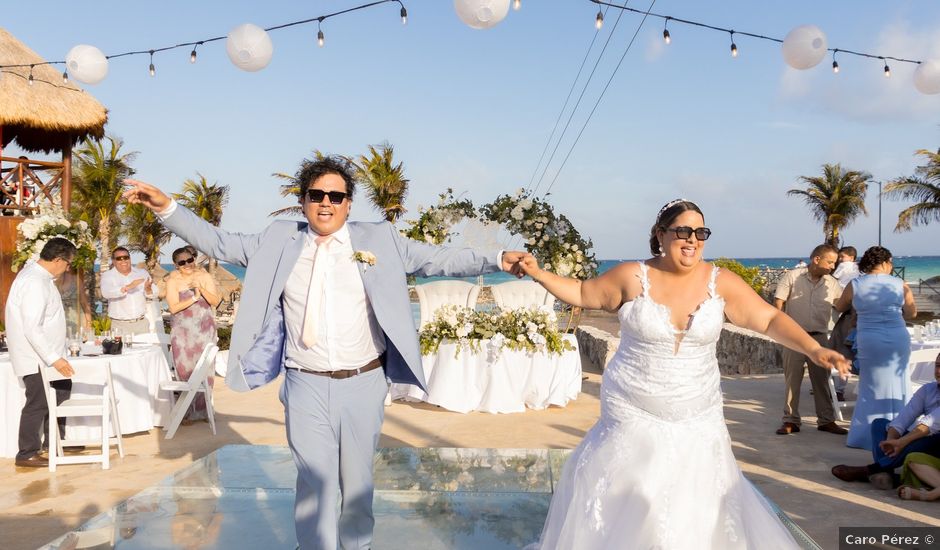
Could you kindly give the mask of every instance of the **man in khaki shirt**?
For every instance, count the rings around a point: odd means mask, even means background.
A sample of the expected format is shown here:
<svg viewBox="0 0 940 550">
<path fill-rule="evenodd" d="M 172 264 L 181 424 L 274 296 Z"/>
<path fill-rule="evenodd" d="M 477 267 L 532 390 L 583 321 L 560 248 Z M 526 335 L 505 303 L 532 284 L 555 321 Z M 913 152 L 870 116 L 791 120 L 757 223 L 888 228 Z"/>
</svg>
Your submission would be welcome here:
<svg viewBox="0 0 940 550">
<path fill-rule="evenodd" d="M 775 307 L 784 311 L 824 347 L 828 345 L 828 333 L 833 325 L 834 315 L 833 305 L 841 295 L 842 289 L 837 280 L 831 276 L 839 253 L 832 245 L 824 244 L 816 247 L 812 252 L 807 267 L 791 270 L 784 275 L 777 284 L 774 301 Z M 783 424 L 775 433 L 785 435 L 800 431 L 801 419 L 798 408 L 804 368 L 808 368 L 813 391 L 819 430 L 837 434 L 846 434 L 847 430 L 836 424 L 829 385 L 830 369 L 813 364 L 805 355 L 785 348 L 782 353 L 786 390 Z"/>
</svg>

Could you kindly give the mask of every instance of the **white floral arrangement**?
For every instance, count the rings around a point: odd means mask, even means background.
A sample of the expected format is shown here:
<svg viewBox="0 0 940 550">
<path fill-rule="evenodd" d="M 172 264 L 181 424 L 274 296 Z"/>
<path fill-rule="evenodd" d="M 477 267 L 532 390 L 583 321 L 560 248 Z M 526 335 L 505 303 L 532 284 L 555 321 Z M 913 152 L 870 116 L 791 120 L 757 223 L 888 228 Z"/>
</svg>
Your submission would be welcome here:
<svg viewBox="0 0 940 550">
<path fill-rule="evenodd" d="M 28 262 L 38 260 L 42 250 L 49 240 L 56 237 L 64 238 L 75 244 L 78 249 L 76 256 L 72 263 L 76 269 L 86 269 L 91 267 L 96 257 L 96 251 L 94 239 L 85 221 L 70 221 L 65 213 L 57 206 L 44 206 L 41 211 L 40 215 L 26 219 L 18 225 L 17 234 L 16 252 L 12 262 L 12 270 L 15 272 Z"/>
<path fill-rule="evenodd" d="M 463 348 L 481 352 L 485 341 L 490 354 L 495 357 L 504 349 L 561 354 L 565 351 L 574 349 L 571 343 L 563 338 L 557 327 L 557 316 L 552 308 L 544 305 L 535 307 L 483 312 L 461 306 L 446 305 L 436 311 L 432 320 L 420 331 L 419 338 L 422 355 L 429 355 L 437 352 L 442 342 L 457 342 L 457 355 Z"/>
<path fill-rule="evenodd" d="M 453 194 L 453 190 L 449 188 L 439 195 L 438 205 L 426 208 L 422 205 L 418 206 L 419 219 L 415 220 L 406 220 L 409 228 L 400 232 L 405 236 L 415 240 L 432 244 L 441 244 L 445 242 L 449 242 L 454 235 L 450 232 L 452 227 L 467 217 L 476 218 L 478 215 L 473 206 L 472 202 L 466 199 L 457 200 Z"/>
</svg>

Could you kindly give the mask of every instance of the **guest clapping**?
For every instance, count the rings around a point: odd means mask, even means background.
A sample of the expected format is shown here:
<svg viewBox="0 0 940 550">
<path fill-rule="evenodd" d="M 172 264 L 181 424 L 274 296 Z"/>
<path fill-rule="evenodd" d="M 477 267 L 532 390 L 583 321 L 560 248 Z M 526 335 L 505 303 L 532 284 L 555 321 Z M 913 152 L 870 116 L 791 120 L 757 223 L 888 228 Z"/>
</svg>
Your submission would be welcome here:
<svg viewBox="0 0 940 550">
<path fill-rule="evenodd" d="M 195 256 L 189 246 L 174 250 L 172 258 L 177 268 L 169 277 L 167 283 L 167 301 L 172 318 L 171 337 L 171 346 L 177 374 L 181 380 L 188 380 L 191 375 L 202 352 L 206 345 L 217 341 L 217 336 L 214 311 L 220 302 L 221 298 L 213 279 L 206 271 L 195 266 Z M 207 417 L 204 394 L 196 397 L 185 419 L 192 420 L 203 419 Z M 210 385 L 214 382 L 211 374 L 208 379 Z"/>
</svg>

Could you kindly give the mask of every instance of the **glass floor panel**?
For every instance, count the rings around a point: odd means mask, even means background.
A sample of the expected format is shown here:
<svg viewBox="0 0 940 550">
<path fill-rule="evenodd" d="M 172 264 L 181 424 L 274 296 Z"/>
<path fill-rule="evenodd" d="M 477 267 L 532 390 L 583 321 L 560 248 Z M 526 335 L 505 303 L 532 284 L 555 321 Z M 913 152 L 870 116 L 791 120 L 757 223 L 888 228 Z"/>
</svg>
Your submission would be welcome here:
<svg viewBox="0 0 940 550">
<path fill-rule="evenodd" d="M 548 509 L 553 489 L 570 450 L 531 449 L 391 448 L 375 452 L 375 550 L 517 549 L 536 541 Z M 42 548 L 47 549 L 78 548 L 167 549 L 174 548 L 235 549 L 294 549 L 296 545 L 293 523 L 295 469 L 288 447 L 234 445 L 223 447 L 89 521 Z M 820 548 L 776 506 L 773 507 L 804 549 Z"/>
</svg>

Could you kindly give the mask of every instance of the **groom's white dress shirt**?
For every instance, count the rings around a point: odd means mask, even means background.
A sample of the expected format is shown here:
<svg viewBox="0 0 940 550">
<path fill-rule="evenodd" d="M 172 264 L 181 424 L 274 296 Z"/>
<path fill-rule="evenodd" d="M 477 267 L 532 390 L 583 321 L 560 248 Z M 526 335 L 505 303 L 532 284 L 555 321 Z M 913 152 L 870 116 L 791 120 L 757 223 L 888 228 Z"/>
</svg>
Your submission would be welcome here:
<svg viewBox="0 0 940 550">
<path fill-rule="evenodd" d="M 345 224 L 333 234 L 324 254 L 317 255 L 316 233 L 308 229 L 304 237 L 304 247 L 286 282 L 283 299 L 286 339 L 286 359 L 285 366 L 322 372 L 355 369 L 361 367 L 381 355 L 385 350 L 384 337 L 366 295 L 359 269 L 350 240 L 349 228 Z M 327 262 L 323 271 L 323 293 L 317 326 L 316 342 L 310 349 L 303 344 L 302 334 L 308 293 L 316 255 L 316 262 Z"/>
<path fill-rule="evenodd" d="M 54 278 L 45 268 L 34 262 L 24 267 L 16 277 L 10 289 L 5 311 L 7 341 L 15 374 L 19 377 L 38 373 L 37 368 L 42 365 L 48 366 L 66 355 L 66 321 L 60 294 L 54 283 Z"/>
</svg>

